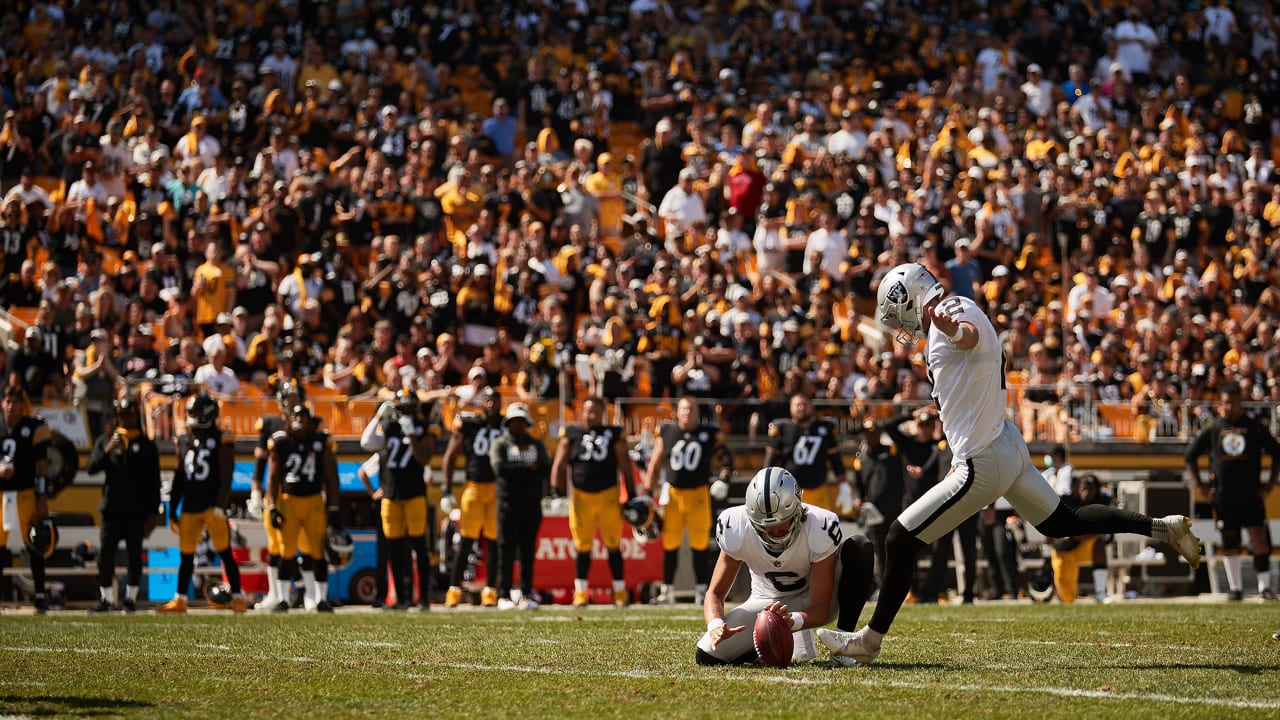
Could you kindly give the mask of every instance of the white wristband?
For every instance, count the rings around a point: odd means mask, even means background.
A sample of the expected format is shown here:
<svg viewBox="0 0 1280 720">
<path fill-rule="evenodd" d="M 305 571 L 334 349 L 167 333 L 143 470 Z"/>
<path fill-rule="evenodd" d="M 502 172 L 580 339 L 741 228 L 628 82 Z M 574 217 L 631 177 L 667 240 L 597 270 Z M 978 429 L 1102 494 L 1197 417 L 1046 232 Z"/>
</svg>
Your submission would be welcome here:
<svg viewBox="0 0 1280 720">
<path fill-rule="evenodd" d="M 724 618 L 715 618 L 707 623 L 707 631 L 711 632 L 718 628 L 723 626 L 726 624 Z"/>
<path fill-rule="evenodd" d="M 792 612 L 790 615 L 790 623 L 792 631 L 797 631 L 804 625 L 804 619 L 800 612 Z"/>
<path fill-rule="evenodd" d="M 964 333 L 963 327 L 958 327 L 956 333 L 947 337 L 948 341 L 954 345 L 958 343 L 963 337 Z"/>
</svg>

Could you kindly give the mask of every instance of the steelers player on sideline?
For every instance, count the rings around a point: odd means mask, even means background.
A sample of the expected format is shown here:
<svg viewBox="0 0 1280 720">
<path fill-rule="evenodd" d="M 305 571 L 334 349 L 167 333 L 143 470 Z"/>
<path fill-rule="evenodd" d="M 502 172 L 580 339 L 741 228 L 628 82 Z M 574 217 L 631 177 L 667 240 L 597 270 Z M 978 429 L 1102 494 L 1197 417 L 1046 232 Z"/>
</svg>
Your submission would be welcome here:
<svg viewBox="0 0 1280 720">
<path fill-rule="evenodd" d="M 900 264 L 883 278 L 877 292 L 877 319 L 901 344 L 914 348 L 922 341 L 946 440 L 954 455 L 947 475 L 899 514 L 887 532 L 880 592 L 870 621 L 858 631 L 820 629 L 816 634 L 838 662 L 848 665 L 873 663 L 910 588 L 920 551 L 1002 496 L 1007 499 L 1023 519 L 1049 538 L 1123 532 L 1147 536 L 1169 544 L 1184 556 L 1193 570 L 1200 565 L 1201 549 L 1188 517 L 1175 515 L 1157 518 L 1103 505 L 1068 506 L 1032 463 L 1026 443 L 1016 425 L 1006 418 L 1005 360 L 997 331 L 985 313 L 969 297 L 945 296 L 945 289 L 922 264 Z"/>
<path fill-rule="evenodd" d="M 563 429 L 552 465 L 551 488 L 558 493 L 565 492 L 567 475 L 571 481 L 569 526 L 576 552 L 574 589 L 572 602 L 575 607 L 584 607 L 590 604 L 588 577 L 597 527 L 607 552 L 607 561 L 612 577 L 613 603 L 620 608 L 628 603 L 621 546 L 623 526 L 617 479 L 622 478 L 628 498 L 635 497 L 634 467 L 622 427 L 604 425 L 606 406 L 603 397 L 593 396 L 585 399 L 582 406 L 585 425 L 568 425 Z"/>
<path fill-rule="evenodd" d="M 1187 447 L 1184 457 L 1187 473 L 1192 481 L 1212 503 L 1222 541 L 1224 570 L 1228 581 L 1228 601 L 1240 601 L 1243 596 L 1242 560 L 1244 531 L 1248 539 L 1260 598 L 1273 601 L 1276 597 L 1271 585 L 1271 543 L 1266 520 L 1265 498 L 1280 482 L 1280 447 L 1265 423 L 1244 413 L 1242 391 L 1239 382 L 1227 381 L 1219 385 L 1218 415 L 1200 430 Z M 1209 482 L 1204 481 L 1198 465 L 1200 457 L 1209 454 Z M 1262 481 L 1262 459 L 1265 454 L 1272 458 L 1266 481 Z"/>
<path fill-rule="evenodd" d="M 286 415 L 286 429 L 274 433 L 267 444 L 271 466 L 266 491 L 267 522 L 281 533 L 281 560 L 276 574 L 281 586 L 295 571 L 296 555 L 300 549 L 305 561 L 302 573 L 305 587 L 304 608 L 328 613 L 333 609 L 327 598 L 328 568 L 325 552 L 327 526 L 340 527 L 338 512 L 338 481 L 334 443 L 326 432 L 316 429 L 309 408 L 299 403 L 289 408 Z M 289 608 L 288 599 L 281 599 L 274 610 L 285 613 Z"/>
<path fill-rule="evenodd" d="M 179 538 L 180 560 L 177 588 L 173 599 L 157 608 L 159 613 L 186 613 L 188 608 L 187 592 L 194 572 L 194 554 L 203 530 L 207 530 L 214 550 L 221 560 L 232 594 L 231 605 L 210 604 L 219 609 L 230 609 L 237 613 L 244 613 L 247 607 L 241 591 L 241 579 L 238 564 L 231 551 L 229 525 L 222 509 L 228 505 L 235 460 L 234 434 L 218 429 L 219 404 L 204 392 L 189 399 L 187 406 L 187 432 L 175 440 L 177 461 L 173 475 L 169 501 L 169 526 Z"/>
<path fill-rule="evenodd" d="M 485 541 L 484 556 L 486 579 L 481 595 L 481 606 L 495 608 L 498 604 L 498 540 L 496 478 L 489 459 L 489 450 L 494 440 L 503 433 L 501 400 L 494 388 L 484 388 L 477 401 L 481 413 L 462 412 L 454 418 L 452 434 L 442 458 L 442 490 L 441 509 L 447 516 L 457 506 L 460 510 L 459 532 L 461 540 L 450 571 L 450 586 L 446 592 L 445 607 L 456 607 L 462 600 L 461 586 L 473 546 L 483 530 Z M 460 503 L 452 496 L 454 462 L 461 451 L 465 457 L 465 483 Z"/>
<path fill-rule="evenodd" d="M 663 529 L 663 577 L 660 593 L 652 601 L 657 604 L 674 603 L 673 584 L 678 565 L 678 552 L 686 527 L 693 558 L 695 581 L 695 603 L 702 604 L 711 576 L 714 559 L 708 548 L 712 523 L 710 495 L 712 456 L 718 456 L 721 464 L 718 478 L 726 483 L 733 475 L 733 456 L 723 442 L 718 427 L 702 423 L 696 399 L 686 395 L 678 400 L 675 423 L 666 422 L 660 428 L 645 475 L 645 489 L 648 494 L 657 497 L 664 508 Z M 666 484 L 659 494 L 659 483 L 665 474 Z"/>
<path fill-rule="evenodd" d="M 44 420 L 31 414 L 31 407 L 25 389 L 20 385 L 11 385 L 5 388 L 0 405 L 4 426 L 0 431 L 0 554 L 0 568 L 9 568 L 13 562 L 7 546 L 10 532 L 16 532 L 25 540 L 29 526 L 49 516 L 46 494 L 47 459 L 46 453 L 52 434 Z M 41 553 L 27 550 L 34 588 L 34 607 L 37 614 L 44 614 L 47 609 L 45 570 L 45 558 Z"/>
<path fill-rule="evenodd" d="M 305 392 L 296 379 L 289 378 L 281 381 L 277 389 L 278 415 L 264 415 L 256 424 L 258 439 L 254 451 L 255 464 L 251 482 L 251 493 L 245 509 L 251 518 L 262 520 L 267 540 L 268 560 L 267 582 L 268 590 L 260 602 L 255 605 L 256 610 L 275 610 L 282 600 L 287 601 L 291 600 L 290 584 L 301 579 L 300 575 L 287 577 L 283 582 L 277 579 L 283 547 L 280 531 L 263 517 L 263 490 L 269 455 L 268 449 L 271 438 L 286 427 L 285 417 L 289 408 L 297 404 L 306 404 Z"/>
<path fill-rule="evenodd" d="M 391 609 L 406 609 L 412 606 L 410 551 L 416 555 L 419 584 L 419 601 L 415 609 L 427 611 L 430 607 L 429 586 L 431 567 L 426 538 L 427 516 L 425 475 L 440 429 L 427 425 L 417 394 L 413 389 L 403 388 L 397 392 L 395 400 L 382 403 L 361 436 L 361 449 L 379 454 L 379 477 L 381 524 L 387 544 L 397 602 Z"/>
<path fill-rule="evenodd" d="M 846 470 L 842 460 L 837 429 L 833 422 L 815 417 L 813 400 L 803 392 L 797 392 L 790 397 L 790 419 L 779 419 L 771 422 L 768 429 L 770 443 L 765 452 L 765 466 L 782 466 L 794 476 L 805 494 L 807 504 L 848 515 L 854 510 L 853 468 Z M 827 465 L 837 478 L 837 492 L 833 498 L 827 475 Z"/>
<path fill-rule="evenodd" d="M 874 554 L 870 540 L 861 534 L 843 538 L 839 517 L 832 512 L 804 502 L 797 479 L 782 467 L 767 467 L 757 472 L 748 485 L 743 505 L 725 509 L 716 520 L 715 530 L 720 552 L 703 608 L 707 629 L 698 642 L 695 657 L 699 665 L 741 664 L 757 659 L 751 630 L 759 612 L 776 612 L 788 618 L 793 632 L 824 625 L 836 611 L 838 629 L 853 631 L 873 586 Z M 750 596 L 737 607 L 725 613 L 724 601 L 744 564 L 750 573 Z M 804 648 L 804 660 L 817 654 L 811 637 L 796 643 L 797 652 Z"/>
</svg>

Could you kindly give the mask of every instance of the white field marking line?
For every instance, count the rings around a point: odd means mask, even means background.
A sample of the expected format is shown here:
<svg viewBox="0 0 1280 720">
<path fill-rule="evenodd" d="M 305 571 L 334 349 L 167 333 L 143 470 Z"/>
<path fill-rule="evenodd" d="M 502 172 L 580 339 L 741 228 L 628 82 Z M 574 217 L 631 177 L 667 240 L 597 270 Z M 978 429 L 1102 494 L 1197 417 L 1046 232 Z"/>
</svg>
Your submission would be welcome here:
<svg viewBox="0 0 1280 720">
<path fill-rule="evenodd" d="M 341 642 L 343 644 L 352 647 L 381 648 L 398 648 L 402 647 L 402 643 L 376 641 L 354 640 Z"/>
<path fill-rule="evenodd" d="M 1127 642 L 1085 641 L 1022 640 L 1001 641 L 1002 645 L 1056 646 L 1069 647 L 1080 646 L 1095 647 L 1101 644 L 1110 648 L 1121 649 L 1131 648 L 1152 649 L 1162 649 L 1179 651 L 1198 650 L 1199 648 L 1192 646 L 1164 645 L 1150 645 Z M 967 644 L 977 644 L 978 641 L 964 633 L 951 633 L 950 635 Z"/>
<path fill-rule="evenodd" d="M 1052 686 L 988 686 L 966 684 L 945 686 L 948 690 L 977 693 L 1042 694 L 1066 697 L 1145 702 L 1166 702 L 1249 709 L 1280 709 L 1280 701 L 1242 700 L 1227 698 L 1186 697 L 1160 693 L 1127 693 Z M 636 679 L 705 680 L 706 674 L 688 673 L 667 673 L 638 669 L 614 671 L 574 671 L 557 668 L 527 666 L 511 664 L 442 663 L 436 666 L 456 669 L 545 675 L 565 675 L 583 677 L 614 677 Z M 725 680 L 755 683 L 762 681 L 793 685 L 812 686 L 844 684 L 850 682 L 872 688 L 887 687 L 910 690 L 935 690 L 942 686 L 935 684 L 873 679 L 851 679 L 856 670 L 836 678 L 811 678 L 782 675 L 767 677 L 726 674 L 720 676 Z M 173 653 L 139 653 L 121 649 L 104 648 L 100 649 L 80 648 L 60 649 L 40 647 L 0 647 L 0 651 L 47 653 L 63 652 L 125 654 L 135 657 L 170 657 Z M 315 659 L 300 656 L 287 658 L 268 658 L 264 655 L 234 654 L 218 654 L 222 660 L 237 658 L 250 661 L 273 659 L 308 664 L 317 663 Z M 406 666 L 410 661 L 391 658 L 371 658 L 364 661 L 393 666 Z M 188 657 L 215 657 L 190 653 Z"/>
<path fill-rule="evenodd" d="M 1121 693 L 1050 686 L 985 686 L 969 684 L 965 685 L 947 685 L 946 689 L 978 693 L 989 692 L 1016 694 L 1045 694 L 1067 697 L 1145 702 L 1168 702 L 1251 709 L 1280 709 L 1280 701 L 1256 701 L 1225 698 L 1187 697 L 1158 693 Z M 663 673 L 641 670 L 580 672 L 518 665 L 491 665 L 472 663 L 445 663 L 440 666 L 459 669 L 548 675 L 553 674 L 616 677 L 639 679 L 703 680 L 707 677 L 702 674 L 680 673 Z M 777 676 L 772 677 L 723 675 L 720 679 L 756 683 L 764 681 L 798 685 L 828 685 L 843 684 L 846 679 L 832 679 Z M 880 681 L 869 679 L 855 683 L 869 687 L 889 687 L 911 690 L 937 690 L 941 685 L 901 681 Z"/>
<path fill-rule="evenodd" d="M 229 646 L 220 644 L 196 643 L 195 647 L 202 649 L 217 650 L 224 651 L 233 649 Z"/>
</svg>

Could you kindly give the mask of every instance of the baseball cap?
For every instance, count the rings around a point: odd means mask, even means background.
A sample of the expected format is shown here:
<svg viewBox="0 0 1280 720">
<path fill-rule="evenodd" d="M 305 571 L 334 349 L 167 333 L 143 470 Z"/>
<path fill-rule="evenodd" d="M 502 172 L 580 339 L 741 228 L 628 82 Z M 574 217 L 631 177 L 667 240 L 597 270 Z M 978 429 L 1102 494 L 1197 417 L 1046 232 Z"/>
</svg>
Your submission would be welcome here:
<svg viewBox="0 0 1280 720">
<path fill-rule="evenodd" d="M 168 249 L 164 242 L 158 241 L 152 244 L 151 249 L 152 256 L 162 253 L 168 253 Z"/>
<path fill-rule="evenodd" d="M 966 248 L 971 246 L 972 242 L 969 237 L 962 237 L 957 239 L 955 243 L 955 248 Z"/>
<path fill-rule="evenodd" d="M 674 126 L 669 120 L 663 119 L 658 122 L 655 127 L 655 132 L 671 132 L 674 130 Z"/>
<path fill-rule="evenodd" d="M 691 181 L 696 180 L 697 176 L 697 172 L 691 168 L 683 168 L 679 174 L 679 179 L 682 181 L 686 180 Z"/>
<path fill-rule="evenodd" d="M 222 312 L 217 315 L 215 323 L 216 325 L 227 324 L 233 324 L 233 319 L 231 314 L 226 312 Z"/>
<path fill-rule="evenodd" d="M 470 369 L 467 376 L 468 381 L 487 378 L 487 373 L 482 367 L 476 366 Z"/>
<path fill-rule="evenodd" d="M 1009 275 L 1009 271 L 1007 267 L 1003 265 L 1000 265 L 995 267 L 992 271 L 992 277 L 994 278 L 1005 277 Z"/>
<path fill-rule="evenodd" d="M 1037 63 L 1032 63 L 1027 67 L 1026 72 L 1029 74 L 1043 74 L 1041 66 Z"/>
<path fill-rule="evenodd" d="M 531 425 L 533 421 L 529 408 L 526 404 L 517 402 L 509 405 L 504 415 L 503 424 L 505 426 L 511 421 L 515 419 L 521 419 Z"/>
<path fill-rule="evenodd" d="M 782 328 L 783 332 L 799 332 L 801 328 L 799 323 L 794 320 L 787 320 L 782 324 Z"/>
</svg>

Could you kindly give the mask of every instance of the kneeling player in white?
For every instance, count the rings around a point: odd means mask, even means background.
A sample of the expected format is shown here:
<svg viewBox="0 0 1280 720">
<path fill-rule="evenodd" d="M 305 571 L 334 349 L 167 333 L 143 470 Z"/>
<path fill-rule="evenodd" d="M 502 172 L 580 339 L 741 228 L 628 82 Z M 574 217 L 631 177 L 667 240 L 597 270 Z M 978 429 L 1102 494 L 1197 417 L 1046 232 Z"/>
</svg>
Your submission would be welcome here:
<svg viewBox="0 0 1280 720">
<path fill-rule="evenodd" d="M 796 477 L 781 467 L 760 469 L 747 487 L 744 505 L 724 510 L 716 521 L 715 530 L 720 553 L 704 603 L 707 630 L 697 643 L 696 662 L 703 665 L 748 663 L 756 659 L 752 630 L 756 615 L 764 610 L 789 614 L 793 632 L 826 624 L 834 612 L 838 612 L 837 628 L 853 631 L 873 585 L 873 552 L 870 540 L 860 535 L 843 538 L 838 516 L 830 511 L 803 503 Z M 743 564 L 750 570 L 751 590 L 748 600 L 726 613 L 723 602 Z"/>
</svg>

